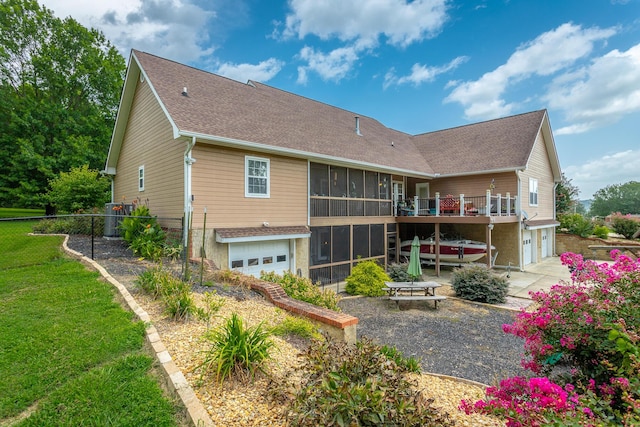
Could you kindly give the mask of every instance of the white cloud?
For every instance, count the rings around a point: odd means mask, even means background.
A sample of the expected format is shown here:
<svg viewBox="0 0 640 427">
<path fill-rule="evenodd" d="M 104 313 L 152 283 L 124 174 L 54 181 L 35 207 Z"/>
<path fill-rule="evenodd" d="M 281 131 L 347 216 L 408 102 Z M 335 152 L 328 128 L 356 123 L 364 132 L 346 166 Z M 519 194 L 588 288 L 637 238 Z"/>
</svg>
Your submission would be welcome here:
<svg viewBox="0 0 640 427">
<path fill-rule="evenodd" d="M 430 67 L 425 65 L 418 64 L 414 64 L 409 75 L 401 77 L 395 76 L 395 70 L 391 69 L 385 76 L 383 86 L 385 89 L 392 85 L 412 84 L 412 85 L 417 86 L 423 83 L 432 81 L 439 75 L 447 72 L 456 68 L 461 64 L 467 61 L 469 58 L 465 56 L 461 56 L 454 59 L 450 62 L 442 66 L 434 66 Z"/>
<path fill-rule="evenodd" d="M 191 62 L 211 54 L 215 48 L 206 47 L 209 43 L 207 27 L 210 20 L 216 17 L 215 11 L 207 10 L 183 0 L 112 0 L 108 2 L 79 0 L 40 0 L 43 5 L 53 10 L 56 16 L 61 17 L 71 16 L 85 26 L 100 29 L 126 58 L 130 49 L 134 48 L 182 62 Z"/>
<path fill-rule="evenodd" d="M 580 26 L 569 23 L 565 23 L 553 30 L 542 34 L 535 39 L 518 47 L 505 64 L 501 65 L 494 70 L 486 73 L 479 80 L 463 82 L 453 85 L 455 88 L 444 102 L 458 102 L 464 106 L 466 116 L 470 119 L 485 119 L 512 114 L 515 104 L 507 102 L 503 96 L 510 86 L 535 75 L 542 76 L 549 76 L 572 65 L 578 60 L 590 54 L 596 41 L 603 40 L 615 34 L 615 30 L 594 28 L 584 29 Z"/>
<path fill-rule="evenodd" d="M 640 111 L 640 43 L 623 52 L 614 50 L 601 57 L 595 59 L 588 67 L 584 67 L 576 72 L 556 78 L 551 85 L 546 98 L 551 108 L 562 110 L 569 125 L 555 131 L 557 135 L 579 133 L 616 122 L 626 115 Z"/>
<path fill-rule="evenodd" d="M 309 71 L 315 71 L 323 80 L 332 80 L 337 81 L 347 76 L 349 72 L 358 58 L 357 49 L 353 47 L 347 47 L 335 49 L 328 54 L 320 52 L 309 46 L 305 46 L 298 55 L 299 59 L 305 61 L 307 65 L 298 67 L 298 84 L 306 84 Z"/>
<path fill-rule="evenodd" d="M 381 36 L 385 38 L 387 43 L 401 48 L 437 35 L 447 20 L 446 7 L 447 0 L 417 0 L 410 2 L 403 0 L 380 0 L 368 2 L 357 2 L 338 0 L 319 1 L 315 0 L 290 0 L 291 13 L 287 15 L 285 26 L 280 35 L 285 38 L 297 37 L 301 40 L 310 35 L 325 40 L 336 39 L 346 45 L 325 53 L 307 46 L 297 56 L 308 63 L 299 67 L 298 83 L 306 83 L 310 71 L 318 73 L 322 79 L 336 81 L 346 77 L 362 52 L 375 49 L 379 44 Z"/>
<path fill-rule="evenodd" d="M 580 191 L 580 198 L 585 199 L 590 199 L 596 191 L 609 185 L 617 183 L 622 184 L 633 180 L 640 181 L 640 170 L 637 166 L 637 159 L 640 158 L 640 150 L 627 150 L 589 161 L 581 165 L 573 165 L 563 168 L 563 171 L 568 178 L 572 179 L 572 184 L 578 187 Z"/>
<path fill-rule="evenodd" d="M 386 36 L 389 44 L 403 46 L 432 37 L 438 33 L 447 19 L 446 10 L 446 0 L 417 0 L 409 2 L 402 0 L 382 0 L 363 2 L 336 0 L 319 1 L 315 0 L 291 0 L 289 4 L 292 11 L 287 17 L 283 36 L 303 38 L 311 34 L 325 40 L 335 37 L 343 41 L 368 40 L 372 43 L 382 34 Z"/>
<path fill-rule="evenodd" d="M 234 64 L 228 63 L 220 65 L 217 70 L 216 73 L 241 82 L 246 82 L 249 80 L 253 80 L 259 82 L 265 82 L 273 78 L 282 68 L 284 63 L 274 58 L 273 57 L 256 65 L 248 64 Z"/>
</svg>

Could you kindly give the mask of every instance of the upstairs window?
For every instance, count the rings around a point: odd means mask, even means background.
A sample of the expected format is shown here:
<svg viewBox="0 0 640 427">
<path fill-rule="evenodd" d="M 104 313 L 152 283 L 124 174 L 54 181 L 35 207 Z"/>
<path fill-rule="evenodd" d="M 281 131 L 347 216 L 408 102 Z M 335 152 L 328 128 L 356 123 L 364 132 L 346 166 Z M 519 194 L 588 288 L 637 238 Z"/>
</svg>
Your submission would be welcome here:
<svg viewBox="0 0 640 427">
<path fill-rule="evenodd" d="M 245 197 L 262 197 L 266 198 L 270 197 L 270 163 L 269 159 L 259 158 L 247 156 L 245 159 Z"/>
<path fill-rule="evenodd" d="M 538 204 L 538 180 L 536 179 L 530 178 L 529 181 L 529 205 L 532 206 L 537 206 Z"/>
<path fill-rule="evenodd" d="M 144 165 L 139 167 L 138 176 L 138 189 L 140 192 L 144 191 L 145 186 L 144 179 Z"/>
</svg>

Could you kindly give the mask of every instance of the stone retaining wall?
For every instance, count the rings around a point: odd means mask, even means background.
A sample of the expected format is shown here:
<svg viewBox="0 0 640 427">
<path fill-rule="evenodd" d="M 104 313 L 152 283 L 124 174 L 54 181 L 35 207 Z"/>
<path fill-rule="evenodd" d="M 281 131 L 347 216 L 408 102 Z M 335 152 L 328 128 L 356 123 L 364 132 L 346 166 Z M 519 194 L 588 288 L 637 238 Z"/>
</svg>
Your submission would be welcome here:
<svg viewBox="0 0 640 427">
<path fill-rule="evenodd" d="M 606 249 L 599 249 L 595 250 L 589 248 L 590 245 L 603 246 L 607 245 L 612 246 L 618 245 L 631 246 L 638 246 L 638 251 L 640 251 L 640 243 L 632 241 L 623 241 L 625 242 L 606 240 L 595 237 L 582 238 L 576 235 L 570 234 L 556 233 L 556 253 L 559 255 L 565 252 L 571 252 L 583 255 L 584 259 L 611 260 L 610 254 L 610 250 Z M 635 254 L 629 251 L 623 251 L 625 254 L 636 258 Z"/>
</svg>

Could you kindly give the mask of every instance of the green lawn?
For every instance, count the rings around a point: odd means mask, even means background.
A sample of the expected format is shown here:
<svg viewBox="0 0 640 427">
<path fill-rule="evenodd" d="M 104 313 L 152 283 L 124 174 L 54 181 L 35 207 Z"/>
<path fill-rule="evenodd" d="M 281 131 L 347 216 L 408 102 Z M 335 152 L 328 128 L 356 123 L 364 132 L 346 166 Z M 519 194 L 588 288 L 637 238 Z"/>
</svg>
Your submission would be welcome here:
<svg viewBox="0 0 640 427">
<path fill-rule="evenodd" d="M 11 208 L 0 208 L 0 218 L 17 218 L 39 216 L 44 216 L 45 214 L 44 209 L 33 209 Z"/>
<path fill-rule="evenodd" d="M 60 246 L 61 238 L 52 236 L 28 236 L 30 223 L 0 222 L 0 238 L 4 246 L 0 254 L 0 384 L 0 426 L 29 409 L 36 409 L 29 417 L 19 422 L 17 426 L 68 425 L 132 425 L 174 426 L 184 423 L 180 407 L 164 396 L 152 371 L 153 360 L 144 350 L 144 326 L 114 300 L 114 288 L 109 284 L 100 280 L 97 273 L 88 270 L 80 263 L 62 256 Z"/>
</svg>

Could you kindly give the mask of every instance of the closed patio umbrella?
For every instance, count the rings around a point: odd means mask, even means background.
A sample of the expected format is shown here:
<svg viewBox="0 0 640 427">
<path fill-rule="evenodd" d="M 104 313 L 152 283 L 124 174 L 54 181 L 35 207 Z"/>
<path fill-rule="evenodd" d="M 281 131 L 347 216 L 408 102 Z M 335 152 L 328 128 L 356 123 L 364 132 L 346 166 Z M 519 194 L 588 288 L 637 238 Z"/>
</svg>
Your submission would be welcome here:
<svg viewBox="0 0 640 427">
<path fill-rule="evenodd" d="M 422 272 L 420 260 L 420 242 L 418 236 L 415 236 L 412 242 L 410 256 L 409 264 L 407 269 L 407 273 L 411 276 L 412 282 L 422 276 Z"/>
</svg>

